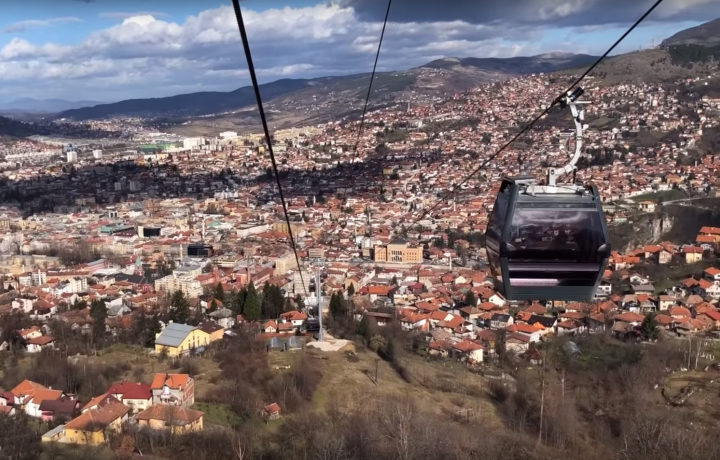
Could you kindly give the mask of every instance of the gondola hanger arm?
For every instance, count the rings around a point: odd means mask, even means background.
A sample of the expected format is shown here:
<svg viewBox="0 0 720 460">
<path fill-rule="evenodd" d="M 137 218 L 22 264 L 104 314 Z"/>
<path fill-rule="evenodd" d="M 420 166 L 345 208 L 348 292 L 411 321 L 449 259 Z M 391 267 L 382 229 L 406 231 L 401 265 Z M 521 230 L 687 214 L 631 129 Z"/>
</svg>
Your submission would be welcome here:
<svg viewBox="0 0 720 460">
<path fill-rule="evenodd" d="M 587 126 L 584 122 L 584 106 L 590 103 L 589 101 L 581 101 L 577 99 L 583 94 L 584 90 L 579 87 L 571 92 L 569 91 L 560 101 L 561 106 L 570 108 L 575 126 L 575 151 L 569 162 L 565 165 L 560 167 L 548 168 L 547 173 L 547 184 L 550 186 L 555 186 L 558 177 L 574 172 L 582 151 L 583 141 L 583 133 Z"/>
</svg>

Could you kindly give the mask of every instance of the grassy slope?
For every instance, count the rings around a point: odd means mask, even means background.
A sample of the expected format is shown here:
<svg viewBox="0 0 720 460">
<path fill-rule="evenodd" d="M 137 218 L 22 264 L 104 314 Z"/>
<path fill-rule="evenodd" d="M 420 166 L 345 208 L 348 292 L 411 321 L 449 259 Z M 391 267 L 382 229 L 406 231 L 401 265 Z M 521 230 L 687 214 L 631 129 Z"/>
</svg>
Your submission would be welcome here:
<svg viewBox="0 0 720 460">
<path fill-rule="evenodd" d="M 357 352 L 358 362 L 350 362 L 342 352 L 321 352 L 307 350 L 311 357 L 321 363 L 323 376 L 313 399 L 314 407 L 321 411 L 327 410 L 332 402 L 342 401 L 346 409 L 351 409 L 367 400 L 372 400 L 388 395 L 410 395 L 419 404 L 419 409 L 447 417 L 452 416 L 462 409 L 470 409 L 487 425 L 499 426 L 501 422 L 493 406 L 488 399 L 486 393 L 487 382 L 480 376 L 472 373 L 457 363 L 428 360 L 416 355 L 405 354 L 400 361 L 410 373 L 410 383 L 403 380 L 387 362 L 378 359 L 374 352 L 363 350 Z M 270 367 L 289 364 L 293 358 L 291 353 L 274 353 L 270 355 Z M 376 361 L 378 370 L 378 384 L 373 383 Z"/>
</svg>

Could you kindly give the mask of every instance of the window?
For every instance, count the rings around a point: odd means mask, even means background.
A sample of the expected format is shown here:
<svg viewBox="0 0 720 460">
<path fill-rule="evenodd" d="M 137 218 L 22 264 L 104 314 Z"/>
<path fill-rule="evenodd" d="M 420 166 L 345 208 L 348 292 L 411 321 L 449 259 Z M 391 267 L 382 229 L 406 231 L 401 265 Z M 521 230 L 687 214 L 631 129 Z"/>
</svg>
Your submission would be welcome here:
<svg viewBox="0 0 720 460">
<path fill-rule="evenodd" d="M 539 258 L 545 260 L 589 262 L 594 261 L 599 262 L 604 256 L 597 251 L 604 241 L 600 216 L 594 208 L 534 207 L 517 207 L 514 212 L 508 241 L 514 248 L 509 256 L 514 259 L 532 259 Z"/>
</svg>

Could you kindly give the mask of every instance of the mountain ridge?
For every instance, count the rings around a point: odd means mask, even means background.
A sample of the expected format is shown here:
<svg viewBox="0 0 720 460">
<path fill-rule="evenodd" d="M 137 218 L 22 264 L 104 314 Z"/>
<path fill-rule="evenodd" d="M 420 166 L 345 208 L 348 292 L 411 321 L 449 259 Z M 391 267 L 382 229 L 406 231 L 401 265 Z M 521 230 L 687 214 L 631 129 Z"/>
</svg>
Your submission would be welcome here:
<svg viewBox="0 0 720 460">
<path fill-rule="evenodd" d="M 254 104 L 254 93 L 250 85 L 230 91 L 213 91 L 189 93 L 157 98 L 138 98 L 68 110 L 59 113 L 56 117 L 80 120 L 118 116 L 141 116 L 152 117 L 175 116 L 200 116 L 232 111 Z M 480 81 L 498 79 L 507 76 L 556 71 L 590 62 L 595 56 L 561 53 L 546 53 L 541 55 L 533 56 L 505 58 L 446 58 L 430 62 L 421 66 L 401 71 L 381 72 L 376 75 L 377 82 L 385 81 L 385 92 L 407 90 L 415 84 L 425 69 L 436 69 L 459 73 L 467 72 L 476 73 Z M 361 73 L 341 76 L 328 76 L 305 79 L 282 79 L 261 85 L 261 92 L 264 99 L 269 101 L 295 92 L 312 88 L 321 91 L 336 87 L 346 90 L 345 83 L 357 81 L 359 95 L 361 92 L 369 73 Z M 374 85 L 374 91 L 383 90 L 382 83 Z"/>
</svg>

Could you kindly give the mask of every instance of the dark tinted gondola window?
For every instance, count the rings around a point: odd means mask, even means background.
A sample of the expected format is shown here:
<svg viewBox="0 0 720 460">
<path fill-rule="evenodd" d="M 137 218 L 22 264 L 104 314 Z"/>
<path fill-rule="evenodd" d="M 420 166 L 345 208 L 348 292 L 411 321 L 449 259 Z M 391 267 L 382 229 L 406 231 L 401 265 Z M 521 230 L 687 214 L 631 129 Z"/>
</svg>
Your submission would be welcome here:
<svg viewBox="0 0 720 460">
<path fill-rule="evenodd" d="M 547 207 L 517 207 L 513 216 L 510 234 L 508 241 L 514 249 L 509 257 L 516 258 L 537 258 L 545 260 L 566 260 L 593 261 L 599 259 L 598 249 L 604 242 L 600 217 L 595 209 Z"/>
<path fill-rule="evenodd" d="M 492 236 L 499 239 L 502 235 L 502 231 L 506 221 L 507 211 L 509 204 L 511 192 L 511 187 L 506 187 L 503 191 L 498 194 L 492 212 L 491 219 L 489 224 L 488 231 L 492 233 Z"/>
</svg>

